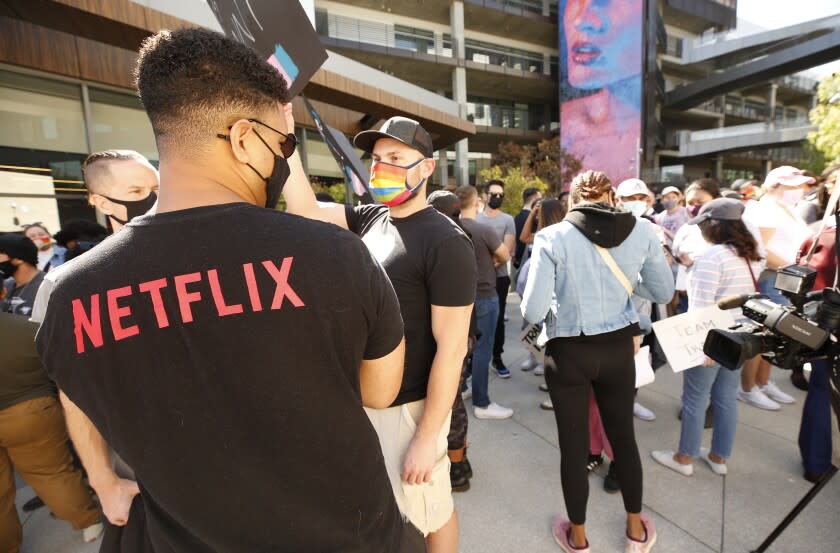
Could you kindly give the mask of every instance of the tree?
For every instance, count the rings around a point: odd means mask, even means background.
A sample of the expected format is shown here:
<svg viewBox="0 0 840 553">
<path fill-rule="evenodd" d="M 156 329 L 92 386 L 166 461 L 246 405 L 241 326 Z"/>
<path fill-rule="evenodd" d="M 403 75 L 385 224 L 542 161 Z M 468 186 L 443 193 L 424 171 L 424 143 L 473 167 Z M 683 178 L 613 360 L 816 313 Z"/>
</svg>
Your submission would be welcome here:
<svg viewBox="0 0 840 553">
<path fill-rule="evenodd" d="M 509 142 L 500 144 L 497 152 L 492 159 L 493 165 L 501 170 L 501 175 L 508 175 L 514 169 L 519 171 L 517 178 L 532 179 L 536 178 L 547 186 L 547 191 L 550 195 L 558 196 L 571 181 L 574 176 L 579 173 L 582 167 L 582 161 L 560 147 L 559 135 L 554 138 L 542 141 L 536 145 L 522 145 Z"/>
<path fill-rule="evenodd" d="M 519 167 L 514 167 L 504 170 L 499 166 L 493 166 L 488 169 L 482 170 L 481 175 L 485 181 L 494 180 L 500 180 L 504 182 L 505 196 L 501 210 L 509 214 L 514 215 L 518 214 L 522 206 L 523 193 L 526 188 L 533 187 L 539 189 L 542 194 L 546 195 L 549 189 L 548 185 L 536 176 L 525 176 Z"/>
<path fill-rule="evenodd" d="M 815 150 L 820 153 L 827 164 L 840 162 L 840 70 L 822 80 L 817 89 L 818 104 L 811 111 L 809 115 L 812 124 L 817 125 L 817 130 L 809 133 L 808 140 Z"/>
</svg>

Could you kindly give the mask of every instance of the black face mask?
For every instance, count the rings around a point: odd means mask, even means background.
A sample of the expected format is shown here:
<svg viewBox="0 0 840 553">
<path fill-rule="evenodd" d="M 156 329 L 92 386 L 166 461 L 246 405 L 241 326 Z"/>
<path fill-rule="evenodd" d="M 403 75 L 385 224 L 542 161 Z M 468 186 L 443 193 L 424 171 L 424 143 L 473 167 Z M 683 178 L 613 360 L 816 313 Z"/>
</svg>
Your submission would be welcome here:
<svg viewBox="0 0 840 553">
<path fill-rule="evenodd" d="M 13 264 L 11 260 L 0 262 L 0 278 L 5 279 L 13 276 L 16 271 L 18 267 Z"/>
<path fill-rule="evenodd" d="M 143 215 L 153 207 L 157 200 L 157 196 L 155 192 L 151 192 L 145 199 L 133 201 L 120 200 L 105 196 L 109 201 L 125 207 L 127 212 L 127 220 L 122 220 L 113 215 L 109 215 L 113 220 L 122 225 L 126 225 L 134 218 Z"/>
<path fill-rule="evenodd" d="M 268 178 L 264 176 L 248 162 L 248 166 L 262 179 L 266 182 L 266 200 L 265 207 L 271 209 L 275 209 L 281 195 L 284 186 L 290 175 L 291 171 L 290 167 L 286 158 L 279 154 L 275 154 L 275 163 L 271 174 Z M 261 137 L 255 130 L 255 134 L 266 147 L 273 153 L 271 148 Z"/>
<path fill-rule="evenodd" d="M 492 209 L 499 209 L 502 205 L 503 201 L 503 197 L 495 196 L 491 196 L 488 201 L 487 205 Z"/>
</svg>

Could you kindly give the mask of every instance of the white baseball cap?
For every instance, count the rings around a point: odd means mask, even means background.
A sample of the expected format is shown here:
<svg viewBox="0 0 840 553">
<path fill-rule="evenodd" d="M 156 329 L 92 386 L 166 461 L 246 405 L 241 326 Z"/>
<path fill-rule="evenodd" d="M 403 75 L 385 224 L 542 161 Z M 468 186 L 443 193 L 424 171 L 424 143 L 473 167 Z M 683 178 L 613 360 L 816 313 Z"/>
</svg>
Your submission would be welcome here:
<svg viewBox="0 0 840 553">
<path fill-rule="evenodd" d="M 615 194 L 620 198 L 629 197 L 640 194 L 649 195 L 650 191 L 646 185 L 642 180 L 635 178 L 631 178 L 620 183 Z"/>
<path fill-rule="evenodd" d="M 668 186 L 662 190 L 661 195 L 663 197 L 670 193 L 675 193 L 679 195 L 682 195 L 681 191 L 676 187 L 674 186 Z"/>
<path fill-rule="evenodd" d="M 812 184 L 816 182 L 814 178 L 804 174 L 803 171 L 791 166 L 780 166 L 770 171 L 767 175 L 764 184 L 766 186 L 777 184 L 792 187 L 799 186 L 803 184 Z"/>
</svg>

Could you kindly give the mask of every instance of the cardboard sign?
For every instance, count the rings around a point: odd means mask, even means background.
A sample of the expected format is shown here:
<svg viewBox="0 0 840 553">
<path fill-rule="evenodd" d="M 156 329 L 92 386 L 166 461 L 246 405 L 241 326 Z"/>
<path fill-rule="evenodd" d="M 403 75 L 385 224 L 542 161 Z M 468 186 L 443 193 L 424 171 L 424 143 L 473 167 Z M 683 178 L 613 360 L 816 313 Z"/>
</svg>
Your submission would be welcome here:
<svg viewBox="0 0 840 553">
<path fill-rule="evenodd" d="M 689 312 L 653 323 L 653 329 L 673 371 L 678 372 L 701 365 L 705 358 L 703 347 L 709 330 L 715 328 L 724 330 L 737 324 L 732 310 L 720 310 L 716 305 L 710 307 Z"/>
<path fill-rule="evenodd" d="M 297 96 L 328 57 L 306 12 L 298 0 L 206 0 L 226 35 L 255 50 L 277 69 L 287 81 L 290 97 Z"/>
<path fill-rule="evenodd" d="M 709 329 L 726 329 L 731 327 L 737 323 L 733 312 L 721 310 L 715 306 L 689 312 L 654 323 L 653 329 L 673 371 L 678 372 L 701 365 L 705 358 L 703 348 Z"/>
<path fill-rule="evenodd" d="M 544 345 L 539 344 L 542 331 L 542 325 L 538 324 L 529 324 L 522 332 L 519 337 L 520 340 L 528 351 L 534 355 L 538 362 L 544 362 Z"/>
</svg>

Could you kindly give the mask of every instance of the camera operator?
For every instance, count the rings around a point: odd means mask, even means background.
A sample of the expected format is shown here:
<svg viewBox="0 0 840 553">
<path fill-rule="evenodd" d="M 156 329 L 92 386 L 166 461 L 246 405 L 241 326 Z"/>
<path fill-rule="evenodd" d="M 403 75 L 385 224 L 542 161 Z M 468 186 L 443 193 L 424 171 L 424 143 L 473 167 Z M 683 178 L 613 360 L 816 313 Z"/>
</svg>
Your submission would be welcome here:
<svg viewBox="0 0 840 553">
<path fill-rule="evenodd" d="M 680 442 L 678 452 L 661 450 L 652 452 L 653 460 L 685 476 L 693 475 L 692 459 L 700 456 L 716 474 L 723 475 L 727 473 L 726 459 L 731 455 L 737 424 L 737 395 L 741 370 L 729 370 L 707 358 L 703 365 L 691 368 L 683 372 L 682 418 Z M 761 272 L 762 262 L 755 239 L 741 220 L 744 209 L 743 203 L 733 199 L 721 198 L 707 203 L 688 224 L 698 225 L 704 238 L 711 246 L 695 259 L 688 291 L 689 311 L 701 309 L 714 305 L 725 296 L 754 293 L 757 289 L 757 275 Z M 706 407 L 710 397 L 715 413 L 711 449 L 701 448 Z"/>
<path fill-rule="evenodd" d="M 609 440 L 613 448 L 627 517 L 626 534 L 627 551 L 649 552 L 657 538 L 652 521 L 642 513 L 642 470 L 633 424 L 634 385 L 635 380 L 634 337 L 639 331 L 639 318 L 630 298 L 635 293 L 657 302 L 666 302 L 674 296 L 673 277 L 651 223 L 615 207 L 616 197 L 610 181 L 602 172 L 587 171 L 575 177 L 571 185 L 571 210 L 562 223 L 550 226 L 537 233 L 522 305 L 523 316 L 528 322 L 536 324 L 544 320 L 547 337 L 545 374 L 554 409 L 561 452 L 561 476 L 563 492 L 569 519 L 558 516 L 552 522 L 552 534 L 566 551 L 577 549 L 588 550 L 585 525 L 588 490 L 587 471 L 588 449 L 589 389 L 594 390 Z"/>
</svg>

